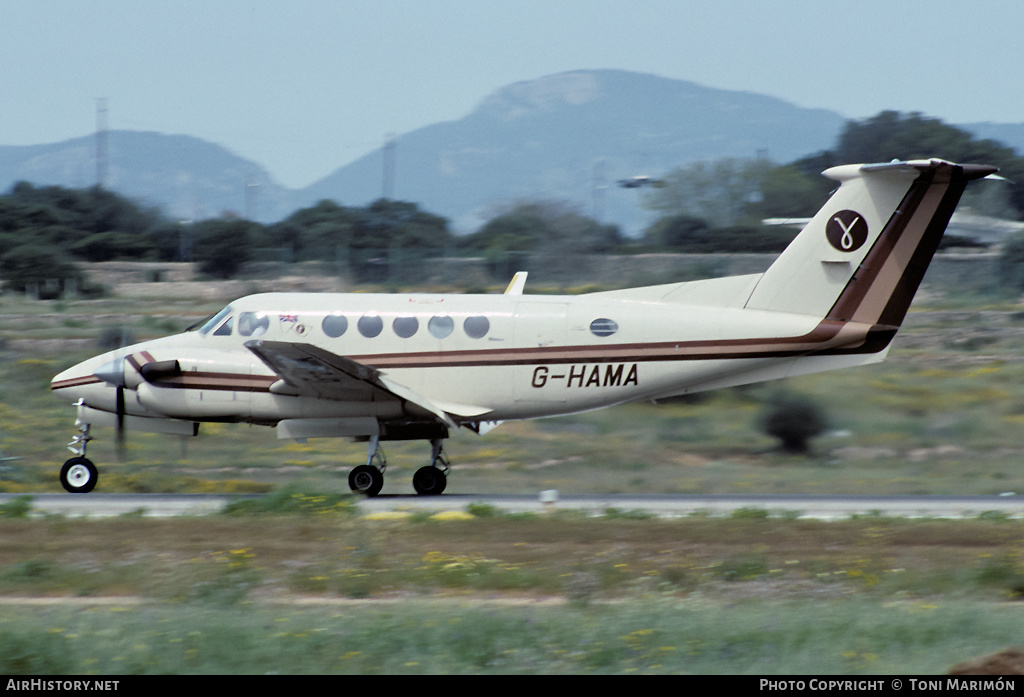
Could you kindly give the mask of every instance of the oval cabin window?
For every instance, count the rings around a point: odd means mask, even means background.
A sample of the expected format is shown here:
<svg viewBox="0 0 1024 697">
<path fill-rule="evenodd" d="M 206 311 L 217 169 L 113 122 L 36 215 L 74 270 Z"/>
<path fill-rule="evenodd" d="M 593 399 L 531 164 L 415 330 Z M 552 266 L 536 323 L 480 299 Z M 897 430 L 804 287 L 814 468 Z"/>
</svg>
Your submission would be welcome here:
<svg viewBox="0 0 1024 697">
<path fill-rule="evenodd" d="M 322 330 L 328 337 L 337 338 L 341 336 L 347 331 L 348 321 L 345 316 L 338 314 L 334 314 L 324 317 L 322 324 Z"/>
<path fill-rule="evenodd" d="M 595 335 L 599 337 L 605 337 L 613 335 L 618 331 L 618 324 L 613 320 L 605 318 L 599 318 L 592 321 L 590 325 L 590 331 Z"/>
<path fill-rule="evenodd" d="M 373 338 L 379 335 L 383 328 L 383 321 L 379 315 L 365 315 L 358 320 L 357 325 L 359 331 L 364 337 Z"/>
<path fill-rule="evenodd" d="M 464 331 L 470 338 L 477 339 L 484 337 L 489 332 L 489 320 L 484 316 L 470 316 L 465 319 L 464 324 Z"/>
<path fill-rule="evenodd" d="M 393 329 L 396 335 L 402 338 L 410 338 L 418 331 L 418 320 L 414 317 L 397 317 L 393 322 Z"/>
</svg>

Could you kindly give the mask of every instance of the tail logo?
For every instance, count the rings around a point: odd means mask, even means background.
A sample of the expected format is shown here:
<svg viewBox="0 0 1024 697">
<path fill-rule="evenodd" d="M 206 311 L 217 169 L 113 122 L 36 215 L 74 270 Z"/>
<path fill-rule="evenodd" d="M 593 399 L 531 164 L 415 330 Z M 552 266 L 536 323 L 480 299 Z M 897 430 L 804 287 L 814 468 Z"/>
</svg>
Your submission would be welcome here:
<svg viewBox="0 0 1024 697">
<path fill-rule="evenodd" d="M 832 246 L 836 249 L 843 252 L 853 252 L 860 248 L 865 242 L 868 236 L 868 225 L 861 215 L 851 210 L 842 210 L 833 215 L 826 226 L 826 236 Z"/>
</svg>

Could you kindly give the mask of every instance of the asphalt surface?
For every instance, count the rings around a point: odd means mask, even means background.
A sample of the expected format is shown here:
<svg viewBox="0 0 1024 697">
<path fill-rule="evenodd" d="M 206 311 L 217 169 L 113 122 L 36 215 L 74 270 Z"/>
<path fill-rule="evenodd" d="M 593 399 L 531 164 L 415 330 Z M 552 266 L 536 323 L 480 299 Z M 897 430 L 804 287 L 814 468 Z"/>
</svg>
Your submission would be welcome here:
<svg viewBox="0 0 1024 697">
<path fill-rule="evenodd" d="M 560 495 L 556 492 L 539 492 L 535 496 L 491 494 L 448 494 L 436 497 L 423 497 L 412 495 L 384 495 L 360 501 L 359 507 L 364 516 L 398 515 L 405 512 L 465 512 L 471 504 L 486 504 L 508 513 L 578 510 L 599 516 L 611 509 L 621 512 L 641 512 L 668 518 L 705 514 L 727 516 L 741 509 L 763 510 L 771 515 L 822 519 L 844 519 L 856 515 L 876 515 L 889 517 L 968 518 L 994 513 L 1014 518 L 1024 518 L 1024 495 L 1010 493 L 994 496 L 710 495 L 660 495 L 656 494 Z M 178 494 L 118 494 L 93 492 L 88 494 L 45 493 L 32 495 L 32 514 L 95 518 L 128 515 L 160 517 L 207 515 L 219 512 L 231 500 L 259 495 Z M 21 495 L 0 493 L 0 506 Z"/>
</svg>

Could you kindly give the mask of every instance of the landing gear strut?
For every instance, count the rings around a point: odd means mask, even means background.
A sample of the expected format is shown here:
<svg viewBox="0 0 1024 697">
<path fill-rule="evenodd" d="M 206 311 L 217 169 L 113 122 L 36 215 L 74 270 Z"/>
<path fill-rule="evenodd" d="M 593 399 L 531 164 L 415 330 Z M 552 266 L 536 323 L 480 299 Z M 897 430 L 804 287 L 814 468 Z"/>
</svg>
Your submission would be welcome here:
<svg viewBox="0 0 1024 697">
<path fill-rule="evenodd" d="M 418 495 L 439 495 L 445 490 L 447 482 L 447 474 L 450 469 L 450 462 L 448 458 L 443 452 L 443 439 L 432 439 L 431 443 L 432 447 L 431 464 L 417 470 L 413 478 L 413 486 Z"/>
<path fill-rule="evenodd" d="M 369 497 L 376 496 L 381 491 L 384 481 L 383 474 L 386 468 L 386 459 L 379 445 L 379 436 L 372 436 L 369 441 L 367 463 L 356 467 L 349 473 L 349 486 L 352 491 L 363 494 Z"/>
<path fill-rule="evenodd" d="M 369 441 L 367 463 L 356 467 L 349 473 L 349 486 L 352 491 L 371 497 L 379 494 L 383 486 L 386 467 L 386 459 L 380 445 L 378 436 L 372 436 Z M 418 495 L 439 495 L 446 489 L 447 475 L 450 469 L 450 461 L 443 451 L 443 438 L 431 439 L 432 450 L 431 464 L 417 470 L 413 478 L 413 487 Z"/>
<path fill-rule="evenodd" d="M 71 493 L 88 493 L 94 489 L 98 480 L 98 471 L 94 464 L 85 457 L 87 444 L 92 438 L 90 434 L 90 424 L 83 422 L 80 416 L 76 420 L 76 426 L 79 432 L 68 445 L 68 449 L 76 456 L 67 460 L 62 467 L 60 473 L 60 481 L 64 489 Z M 80 401 L 77 406 L 82 407 L 82 402 Z"/>
</svg>

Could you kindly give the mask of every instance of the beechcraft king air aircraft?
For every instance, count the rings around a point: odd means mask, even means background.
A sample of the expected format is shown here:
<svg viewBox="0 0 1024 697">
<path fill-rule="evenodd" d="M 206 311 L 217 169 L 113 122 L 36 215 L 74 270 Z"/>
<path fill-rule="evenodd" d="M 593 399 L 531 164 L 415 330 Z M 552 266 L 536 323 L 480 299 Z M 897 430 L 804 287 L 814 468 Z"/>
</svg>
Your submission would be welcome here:
<svg viewBox="0 0 1024 697">
<path fill-rule="evenodd" d="M 431 462 L 414 473 L 413 486 L 419 494 L 440 494 L 445 488 L 449 463 L 441 448 L 450 431 L 463 427 L 481 434 L 501 421 L 556 415 L 881 361 L 885 356 L 968 181 L 995 174 L 995 167 L 955 164 L 935 159 L 834 167 L 823 173 L 841 184 L 825 205 L 764 273 L 571 296 L 522 295 L 525 274 L 518 274 L 503 295 L 269 293 L 241 297 L 196 330 L 130 346 L 85 361 L 54 377 L 51 390 L 77 405 L 77 430 L 59 479 L 68 492 L 91 492 L 97 481 L 97 469 L 85 456 L 91 425 L 195 436 L 201 422 L 241 422 L 275 427 L 279 438 L 345 437 L 369 442 L 367 461 L 350 471 L 350 488 L 372 497 L 381 491 L 385 466 L 380 441 L 422 439 L 432 443 Z"/>
</svg>

